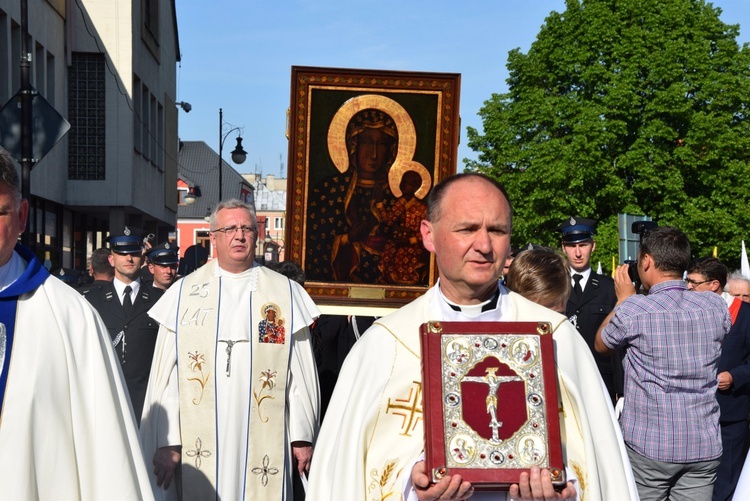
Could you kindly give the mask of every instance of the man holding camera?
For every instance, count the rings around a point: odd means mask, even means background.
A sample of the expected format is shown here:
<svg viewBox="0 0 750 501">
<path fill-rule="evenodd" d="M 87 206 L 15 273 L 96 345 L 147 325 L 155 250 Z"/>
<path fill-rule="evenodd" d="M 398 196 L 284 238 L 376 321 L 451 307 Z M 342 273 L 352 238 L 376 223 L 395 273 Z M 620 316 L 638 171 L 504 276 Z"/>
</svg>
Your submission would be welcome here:
<svg viewBox="0 0 750 501">
<path fill-rule="evenodd" d="M 628 265 L 621 265 L 616 269 L 615 282 L 618 304 L 597 332 L 595 347 L 603 355 L 624 347 L 625 391 L 627 395 L 620 422 L 640 497 L 644 501 L 655 499 L 707 500 L 711 498 L 722 449 L 719 425 L 719 406 L 716 400 L 717 368 L 723 339 L 732 325 L 725 301 L 718 294 L 689 292 L 682 277 L 690 262 L 691 254 L 688 238 L 682 231 L 667 226 L 642 231 L 637 264 L 638 273 L 646 295 L 637 295 L 628 273 Z"/>
<path fill-rule="evenodd" d="M 140 423 L 141 416 L 158 330 L 158 323 L 148 316 L 148 311 L 162 295 L 164 291 L 141 282 L 140 271 L 142 260 L 143 238 L 126 227 L 121 235 L 110 235 L 109 240 L 110 251 L 109 262 L 114 268 L 114 281 L 86 294 L 86 298 L 98 312 L 108 329 L 117 356 L 120 362 L 136 419 Z"/>
<path fill-rule="evenodd" d="M 595 273 L 590 266 L 591 256 L 596 246 L 594 236 L 597 220 L 587 218 L 571 217 L 558 228 L 562 235 L 561 244 L 569 262 L 573 290 L 569 297 L 565 314 L 575 326 L 591 350 L 602 378 L 613 403 L 623 394 L 622 383 L 622 366 L 617 355 L 599 355 L 594 348 L 594 342 L 598 328 L 606 317 L 612 310 L 617 300 L 613 280 L 609 277 Z"/>
</svg>

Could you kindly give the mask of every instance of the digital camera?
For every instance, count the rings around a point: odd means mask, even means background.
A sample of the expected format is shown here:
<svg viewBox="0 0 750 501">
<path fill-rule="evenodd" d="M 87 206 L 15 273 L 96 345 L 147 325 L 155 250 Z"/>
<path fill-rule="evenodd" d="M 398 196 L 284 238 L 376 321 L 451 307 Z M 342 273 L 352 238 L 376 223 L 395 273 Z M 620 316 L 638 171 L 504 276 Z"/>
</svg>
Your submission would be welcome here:
<svg viewBox="0 0 750 501">
<path fill-rule="evenodd" d="M 657 223 L 650 221 L 636 221 L 632 223 L 631 229 L 632 233 L 639 235 L 639 247 L 646 233 L 652 229 L 657 227 Z M 623 263 L 628 265 L 628 274 L 631 281 L 635 284 L 636 290 L 640 289 L 641 283 L 637 267 L 637 260 L 627 260 Z"/>
</svg>

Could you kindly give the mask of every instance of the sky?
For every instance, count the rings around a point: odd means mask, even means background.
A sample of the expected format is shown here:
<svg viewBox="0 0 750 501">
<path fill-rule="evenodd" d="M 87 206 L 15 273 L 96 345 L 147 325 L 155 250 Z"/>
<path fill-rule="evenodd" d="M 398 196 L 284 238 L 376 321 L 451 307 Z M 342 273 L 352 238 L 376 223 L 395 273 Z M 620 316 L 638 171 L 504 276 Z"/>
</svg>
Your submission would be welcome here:
<svg viewBox="0 0 750 501">
<path fill-rule="evenodd" d="M 236 143 L 237 132 L 230 133 L 224 142 L 223 157 L 239 172 L 286 177 L 288 142 L 285 136 L 286 112 L 290 103 L 291 66 L 300 66 L 461 73 L 460 113 L 462 122 L 457 167 L 461 171 L 464 158 L 476 159 L 477 155 L 467 146 L 466 126 L 483 129 L 478 113 L 484 102 L 493 94 L 507 91 L 507 54 L 516 47 L 527 52 L 549 12 L 565 10 L 565 0 L 383 0 L 379 2 L 356 0 L 214 0 L 208 3 L 195 0 L 176 0 L 179 40 L 182 59 L 177 68 L 177 100 L 191 103 L 191 113 L 179 112 L 179 137 L 187 141 L 202 140 L 219 152 L 219 109 L 223 108 L 225 134 L 234 127 L 240 127 L 247 159 L 242 165 L 232 165 L 230 155 Z M 750 0 L 717 0 L 712 3 L 723 10 L 721 20 L 729 24 L 740 24 L 740 42 L 750 42 Z"/>
</svg>

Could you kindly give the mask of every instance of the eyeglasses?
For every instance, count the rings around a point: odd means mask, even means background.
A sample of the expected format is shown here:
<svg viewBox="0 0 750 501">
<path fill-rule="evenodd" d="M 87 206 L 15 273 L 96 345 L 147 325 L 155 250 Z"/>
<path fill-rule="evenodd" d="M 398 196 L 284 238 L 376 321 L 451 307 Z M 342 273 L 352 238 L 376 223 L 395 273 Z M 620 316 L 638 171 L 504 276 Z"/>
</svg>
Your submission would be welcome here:
<svg viewBox="0 0 750 501">
<path fill-rule="evenodd" d="M 219 232 L 223 233 L 228 237 L 232 237 L 238 232 L 236 231 L 241 231 L 243 235 L 246 234 L 251 234 L 255 232 L 255 228 L 250 226 L 227 226 L 229 227 L 217 228 L 211 232 Z"/>
<path fill-rule="evenodd" d="M 689 285 L 693 285 L 691 286 L 696 287 L 700 285 L 706 283 L 714 281 L 710 279 L 708 280 L 699 281 L 693 280 L 689 278 L 685 278 L 684 281 Z"/>
</svg>

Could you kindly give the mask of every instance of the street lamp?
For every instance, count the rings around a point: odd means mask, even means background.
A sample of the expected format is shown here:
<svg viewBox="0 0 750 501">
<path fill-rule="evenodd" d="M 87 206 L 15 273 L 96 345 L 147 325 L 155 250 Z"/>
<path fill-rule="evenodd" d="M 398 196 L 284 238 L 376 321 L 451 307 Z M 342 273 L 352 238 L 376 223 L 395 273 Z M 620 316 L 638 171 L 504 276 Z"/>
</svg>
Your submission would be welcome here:
<svg viewBox="0 0 750 501">
<path fill-rule="evenodd" d="M 219 114 L 219 163 L 218 167 L 219 179 L 219 203 L 222 199 L 222 155 L 224 143 L 229 134 L 235 131 L 240 131 L 243 129 L 239 127 L 234 127 L 225 133 L 223 131 L 223 111 L 220 107 Z M 232 160 L 235 164 L 242 164 L 246 160 L 247 154 L 242 147 L 242 138 L 238 134 L 237 141 L 237 145 L 231 154 Z"/>
<path fill-rule="evenodd" d="M 189 186 L 188 191 L 185 195 L 183 199 L 184 203 L 188 205 L 193 205 L 197 200 L 197 198 L 201 196 L 201 191 L 199 186 Z"/>
<path fill-rule="evenodd" d="M 187 194 L 185 195 L 183 200 L 186 205 L 192 205 L 196 202 L 197 198 L 193 192 L 191 191 L 193 190 L 188 190 Z"/>
</svg>

